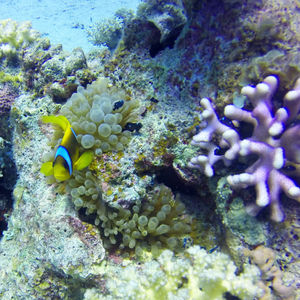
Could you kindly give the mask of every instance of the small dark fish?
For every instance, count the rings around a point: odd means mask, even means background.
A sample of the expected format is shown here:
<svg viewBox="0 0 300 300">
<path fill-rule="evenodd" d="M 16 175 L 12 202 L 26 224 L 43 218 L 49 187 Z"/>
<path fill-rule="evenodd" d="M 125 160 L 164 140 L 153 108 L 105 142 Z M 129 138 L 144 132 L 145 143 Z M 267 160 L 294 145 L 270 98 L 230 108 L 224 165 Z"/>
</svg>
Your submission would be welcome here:
<svg viewBox="0 0 300 300">
<path fill-rule="evenodd" d="M 216 246 L 211 249 L 207 251 L 209 252 L 207 253 L 212 253 L 216 250 L 217 250 L 219 246 Z"/>
<path fill-rule="evenodd" d="M 148 110 L 147 109 L 146 107 L 145 109 L 141 114 L 141 115 L 143 118 L 146 114 Z"/>
<path fill-rule="evenodd" d="M 225 154 L 225 152 L 230 148 L 222 148 L 218 146 L 214 151 L 214 154 L 220 156 Z"/>
<path fill-rule="evenodd" d="M 183 248 L 186 249 L 192 246 L 193 244 L 193 239 L 189 237 L 184 237 L 183 242 Z"/>
<path fill-rule="evenodd" d="M 113 111 L 114 111 L 122 107 L 124 103 L 124 100 L 120 100 L 120 101 L 115 102 L 113 107 Z"/>
<path fill-rule="evenodd" d="M 220 120 L 223 124 L 228 126 L 232 128 L 236 128 L 235 127 L 231 120 L 228 118 L 224 116 L 224 118 L 223 116 Z"/>
<path fill-rule="evenodd" d="M 195 126 L 196 133 L 199 133 L 200 130 L 200 126 L 198 125 Z"/>
<path fill-rule="evenodd" d="M 159 102 L 156 98 L 152 97 L 151 96 L 150 101 L 154 103 L 158 103 Z"/>
<path fill-rule="evenodd" d="M 296 167 L 292 165 L 287 165 L 289 166 L 285 166 L 280 170 L 288 172 L 292 172 L 296 171 Z"/>
<path fill-rule="evenodd" d="M 128 122 L 123 129 L 124 130 L 122 131 L 127 130 L 131 132 L 137 131 L 136 132 L 138 133 L 141 128 L 142 128 L 142 124 L 140 123 L 136 123 Z"/>
</svg>

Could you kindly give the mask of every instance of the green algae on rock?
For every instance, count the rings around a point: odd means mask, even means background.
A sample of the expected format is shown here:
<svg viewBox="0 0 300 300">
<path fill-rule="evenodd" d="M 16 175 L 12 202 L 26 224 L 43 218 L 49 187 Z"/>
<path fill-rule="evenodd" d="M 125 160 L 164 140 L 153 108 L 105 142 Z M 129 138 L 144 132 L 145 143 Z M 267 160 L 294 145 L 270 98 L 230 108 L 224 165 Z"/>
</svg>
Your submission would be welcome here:
<svg viewBox="0 0 300 300">
<path fill-rule="evenodd" d="M 0 58 L 6 58 L 9 60 L 13 60 L 18 58 L 18 51 L 23 48 L 24 49 L 39 37 L 39 33 L 31 28 L 31 22 L 23 22 L 19 23 L 10 19 L 0 20 Z"/>
</svg>

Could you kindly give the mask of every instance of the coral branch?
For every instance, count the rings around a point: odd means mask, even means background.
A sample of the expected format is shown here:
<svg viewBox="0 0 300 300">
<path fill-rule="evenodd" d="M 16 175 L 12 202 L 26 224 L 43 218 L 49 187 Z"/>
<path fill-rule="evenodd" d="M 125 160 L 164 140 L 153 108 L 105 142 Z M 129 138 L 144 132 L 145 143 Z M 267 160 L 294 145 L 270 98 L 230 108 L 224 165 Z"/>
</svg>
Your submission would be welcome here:
<svg viewBox="0 0 300 300">
<path fill-rule="evenodd" d="M 238 108 L 233 105 L 226 105 L 224 112 L 225 116 L 231 119 L 237 124 L 242 121 L 253 125 L 252 137 L 241 140 L 239 134 L 238 129 L 234 129 L 220 122 L 211 102 L 205 98 L 200 101 L 204 109 L 200 116 L 206 123 L 204 129 L 194 136 L 192 144 L 200 146 L 201 151 L 206 151 L 191 160 L 189 166 L 199 168 L 208 176 L 214 176 L 213 165 L 220 159 L 228 166 L 238 155 L 245 156 L 255 153 L 259 158 L 241 174 L 227 176 L 227 180 L 231 186 L 238 188 L 245 188 L 249 186 L 256 186 L 256 204 L 249 206 L 247 210 L 250 214 L 255 215 L 264 207 L 270 204 L 271 208 L 271 218 L 276 221 L 282 221 L 285 217 L 280 208 L 279 200 L 281 190 L 290 198 L 300 201 L 300 188 L 284 172 L 283 166 L 293 164 L 298 171 L 300 160 L 300 126 L 293 123 L 299 114 L 300 104 L 300 79 L 298 79 L 293 90 L 287 93 L 283 101 L 284 107 L 279 108 L 274 115 L 273 110 L 272 98 L 278 85 L 278 79 L 274 76 L 269 76 L 255 87 L 247 86 L 242 89 L 241 93 L 247 97 L 253 106 L 253 111 L 248 111 Z M 223 149 L 218 153 L 225 153 L 220 155 L 215 154 L 218 148 Z"/>
</svg>

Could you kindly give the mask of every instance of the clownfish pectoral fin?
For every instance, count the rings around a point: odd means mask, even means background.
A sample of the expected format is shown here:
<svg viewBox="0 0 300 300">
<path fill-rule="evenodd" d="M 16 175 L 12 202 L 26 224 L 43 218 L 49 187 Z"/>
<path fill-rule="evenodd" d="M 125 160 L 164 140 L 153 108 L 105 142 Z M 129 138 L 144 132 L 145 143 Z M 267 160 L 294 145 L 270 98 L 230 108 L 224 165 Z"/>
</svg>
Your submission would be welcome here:
<svg viewBox="0 0 300 300">
<path fill-rule="evenodd" d="M 92 151 L 86 151 L 88 152 L 84 152 L 75 163 L 74 165 L 74 169 L 79 170 L 81 170 L 87 167 L 92 161 L 94 156 Z"/>
<path fill-rule="evenodd" d="M 47 163 L 43 163 L 41 167 L 40 172 L 46 176 L 49 176 L 54 174 L 53 165 L 53 163 L 51 162 L 45 162 Z"/>
<path fill-rule="evenodd" d="M 55 124 L 59 126 L 60 126 L 65 132 L 67 128 L 70 127 L 70 124 L 67 118 L 61 115 L 57 116 L 51 115 L 49 116 L 43 116 L 41 119 L 43 123 L 50 123 Z"/>
</svg>

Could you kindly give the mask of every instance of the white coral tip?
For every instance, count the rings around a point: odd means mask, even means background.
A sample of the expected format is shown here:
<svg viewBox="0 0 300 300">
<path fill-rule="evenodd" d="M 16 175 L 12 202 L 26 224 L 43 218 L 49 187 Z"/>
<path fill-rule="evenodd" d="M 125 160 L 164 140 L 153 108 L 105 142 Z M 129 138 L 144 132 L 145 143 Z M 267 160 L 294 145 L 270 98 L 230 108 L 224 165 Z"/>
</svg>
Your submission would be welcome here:
<svg viewBox="0 0 300 300">
<path fill-rule="evenodd" d="M 251 97 L 253 96 L 255 92 L 255 88 L 252 87 L 248 85 L 248 86 L 243 87 L 241 91 L 241 94 L 246 96 Z"/>
<path fill-rule="evenodd" d="M 279 169 L 283 167 L 284 163 L 284 153 L 282 148 L 277 148 L 275 151 L 275 153 L 273 163 L 273 167 L 277 169 Z"/>
<path fill-rule="evenodd" d="M 263 207 L 267 206 L 269 203 L 269 198 L 267 194 L 264 194 L 259 197 L 257 197 L 256 202 L 258 206 Z"/>
<path fill-rule="evenodd" d="M 197 145 L 198 144 L 202 142 L 209 142 L 210 138 L 210 132 L 208 131 L 202 130 L 204 131 L 201 131 L 193 137 L 193 138 L 192 142 Z"/>
<path fill-rule="evenodd" d="M 293 101 L 300 97 L 300 91 L 296 90 L 291 90 L 293 91 L 289 91 L 285 96 L 285 100 L 288 101 Z"/>
<path fill-rule="evenodd" d="M 190 161 L 191 164 L 194 165 L 198 163 L 198 157 L 193 157 Z"/>
<path fill-rule="evenodd" d="M 276 77 L 271 75 L 272 76 L 267 76 L 264 80 L 264 82 L 271 86 L 272 88 L 276 88 L 276 87 L 278 83 L 278 81 Z"/>
<path fill-rule="evenodd" d="M 300 188 L 296 187 L 298 186 L 294 186 L 292 187 L 288 190 L 288 194 L 293 198 L 297 198 L 300 197 Z"/>
<path fill-rule="evenodd" d="M 276 115 L 275 115 L 277 120 L 283 122 L 284 122 L 288 119 L 289 115 L 287 109 L 282 107 L 280 108 L 276 111 Z"/>
<path fill-rule="evenodd" d="M 233 186 L 241 186 L 245 184 L 247 185 L 253 181 L 252 175 L 247 173 L 241 173 L 243 174 L 235 175 L 229 175 L 227 178 L 228 183 Z"/>
<path fill-rule="evenodd" d="M 225 116 L 230 118 L 230 117 L 235 115 L 236 109 L 237 108 L 233 105 L 226 105 L 224 110 L 224 114 Z"/>
<path fill-rule="evenodd" d="M 213 112 L 209 110 L 205 109 L 202 113 L 202 117 L 205 119 L 209 119 L 213 114 Z"/>
<path fill-rule="evenodd" d="M 224 153 L 225 158 L 231 161 L 235 159 L 237 152 L 238 154 L 239 148 L 237 143 L 236 147 L 233 147 L 225 152 L 225 155 Z"/>
<path fill-rule="evenodd" d="M 282 124 L 278 122 L 274 123 L 269 129 L 269 133 L 271 136 L 275 136 L 281 134 L 281 133 L 283 130 L 284 129 Z"/>
<path fill-rule="evenodd" d="M 245 173 L 241 173 L 239 177 L 240 177 L 240 182 L 243 183 L 248 184 L 253 182 L 254 176 L 251 174 Z"/>
<path fill-rule="evenodd" d="M 233 178 L 232 177 L 234 176 L 230 175 L 228 176 L 227 177 L 227 181 L 230 185 L 234 185 L 233 182 Z"/>
<path fill-rule="evenodd" d="M 263 83 L 259 83 L 256 87 L 257 91 L 259 94 L 260 95 L 266 95 L 270 90 L 270 89 L 267 83 L 261 82 Z"/>
<path fill-rule="evenodd" d="M 207 163 L 208 159 L 205 155 L 199 155 L 197 158 L 197 163 L 198 163 L 202 164 Z"/>
<path fill-rule="evenodd" d="M 205 171 L 205 175 L 208 177 L 212 177 L 214 174 L 214 172 L 211 166 L 207 165 L 206 164 Z"/>
<path fill-rule="evenodd" d="M 295 90 L 300 88 L 300 79 L 299 77 L 296 81 L 294 88 Z"/>
<path fill-rule="evenodd" d="M 250 148 L 251 144 L 249 140 L 243 140 L 242 142 L 241 140 L 240 147 L 240 155 L 244 156 L 249 154 L 250 150 Z"/>
<path fill-rule="evenodd" d="M 266 185 L 264 182 L 260 182 L 256 184 L 257 195 L 256 204 L 261 207 L 267 206 L 269 204 L 270 200 Z"/>
<path fill-rule="evenodd" d="M 205 107 L 205 108 L 210 107 L 211 103 L 209 99 L 207 98 L 202 98 L 200 102 L 201 105 Z"/>
<path fill-rule="evenodd" d="M 271 219 L 276 222 L 282 222 L 284 219 L 284 215 L 283 213 L 277 205 L 276 207 L 274 207 L 272 208 Z"/>
</svg>

